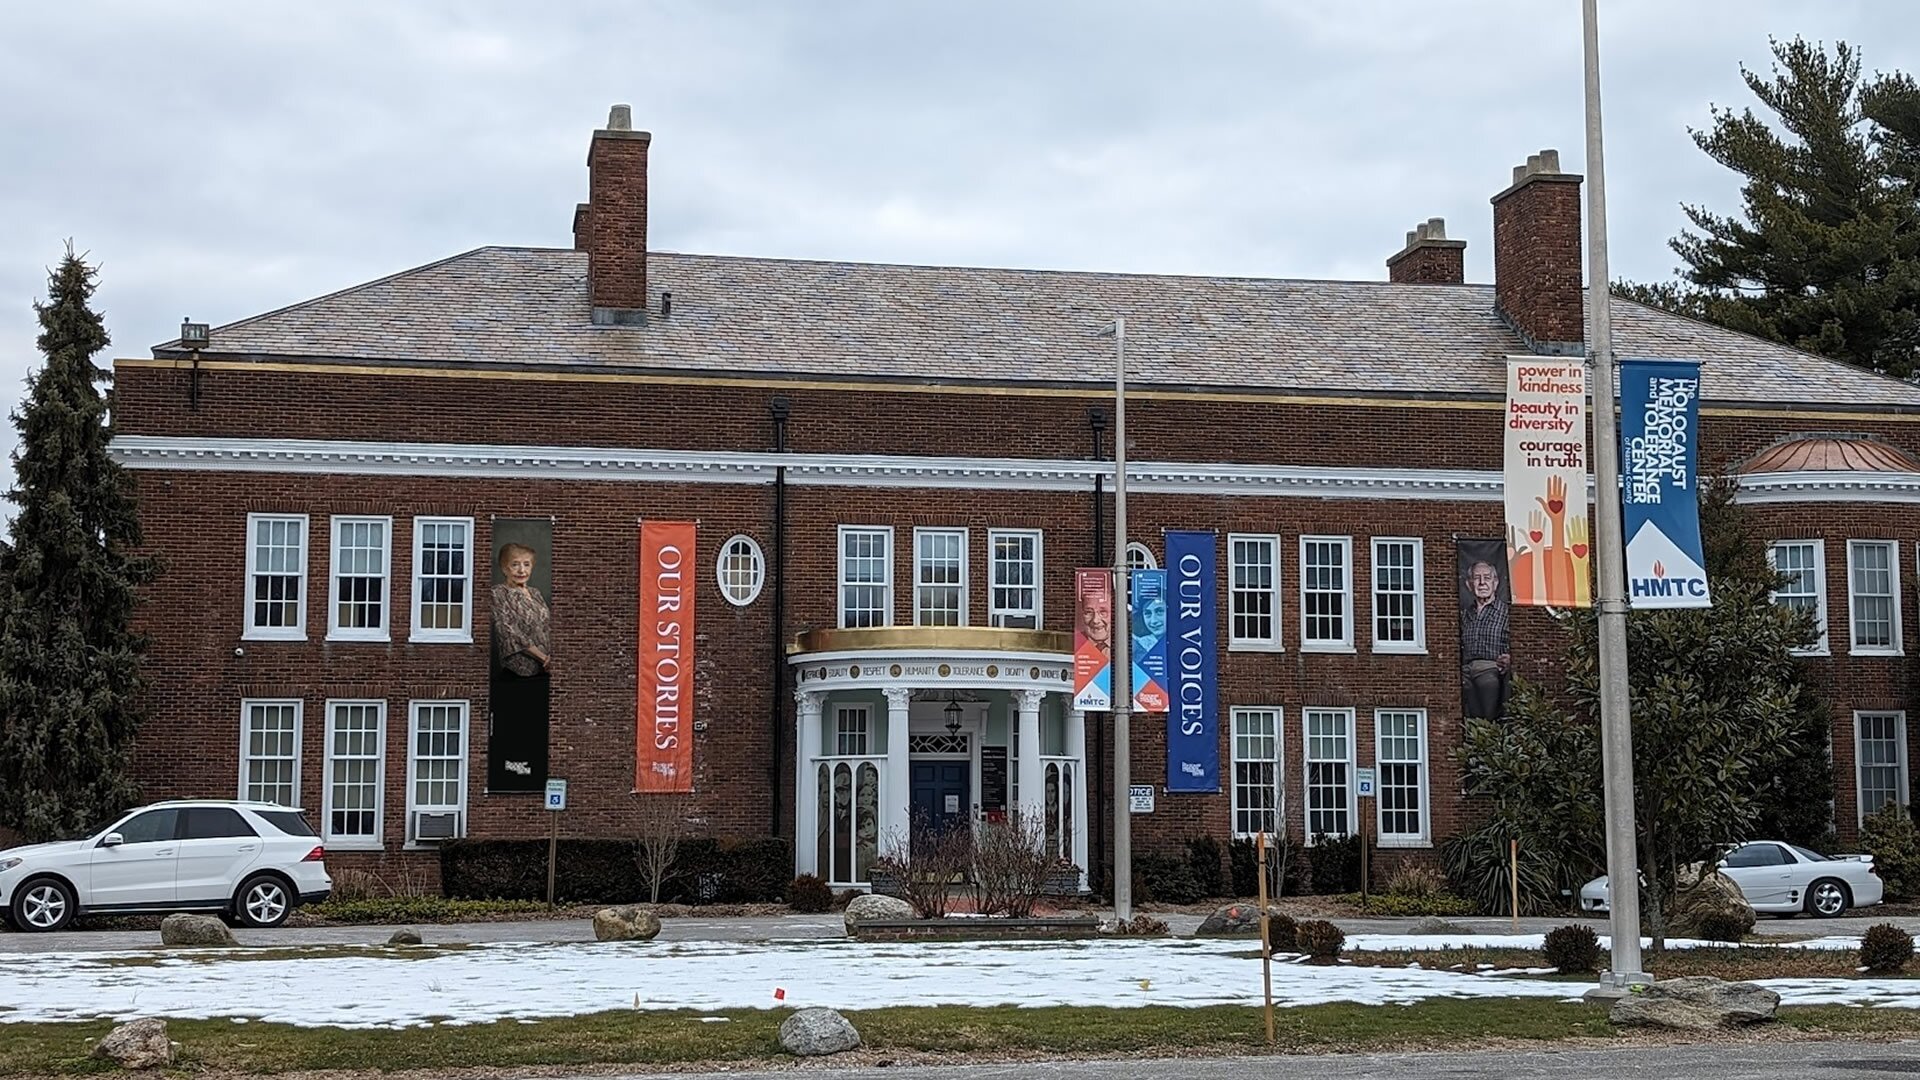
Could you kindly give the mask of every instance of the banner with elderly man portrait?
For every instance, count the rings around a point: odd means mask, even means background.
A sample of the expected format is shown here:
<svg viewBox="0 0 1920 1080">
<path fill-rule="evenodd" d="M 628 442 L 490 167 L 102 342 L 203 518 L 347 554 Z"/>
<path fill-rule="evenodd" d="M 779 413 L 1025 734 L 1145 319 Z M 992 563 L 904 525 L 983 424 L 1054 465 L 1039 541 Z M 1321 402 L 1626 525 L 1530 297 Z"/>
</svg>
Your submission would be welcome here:
<svg viewBox="0 0 1920 1080">
<path fill-rule="evenodd" d="M 1587 497 L 1587 372 L 1581 359 L 1529 356 L 1509 359 L 1505 430 L 1504 483 L 1508 580 L 1513 604 L 1525 606 L 1586 607 L 1591 605 L 1590 521 Z"/>
<path fill-rule="evenodd" d="M 1456 541 L 1461 660 L 1462 716 L 1470 718 L 1500 719 L 1504 714 L 1511 679 L 1512 647 L 1510 636 L 1511 591 L 1505 576 L 1506 543 L 1498 539 L 1460 539 Z"/>
</svg>

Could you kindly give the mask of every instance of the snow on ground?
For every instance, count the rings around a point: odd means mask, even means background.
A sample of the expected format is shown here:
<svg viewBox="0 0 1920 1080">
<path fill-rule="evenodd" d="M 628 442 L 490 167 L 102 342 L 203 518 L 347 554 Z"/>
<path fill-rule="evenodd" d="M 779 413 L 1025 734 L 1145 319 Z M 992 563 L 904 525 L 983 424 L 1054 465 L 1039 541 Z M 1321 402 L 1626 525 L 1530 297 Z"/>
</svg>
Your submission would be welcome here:
<svg viewBox="0 0 1920 1080">
<path fill-rule="evenodd" d="M 486 944 L 458 949 L 317 949 L 305 954 L 253 960 L 229 951 L 38 954 L 9 958 L 0 982 L 0 1023 L 146 1016 L 252 1019 L 308 1026 L 388 1027 L 566 1016 L 616 1009 L 709 1009 L 823 1006 L 853 1009 L 900 1005 L 1139 1006 L 1259 1005 L 1260 969 L 1248 941 L 1102 940 L 1086 942 L 929 943 L 773 942 Z M 1436 997 L 1577 997 L 1589 984 L 1529 977 L 1544 972 L 1423 971 L 1415 967 L 1310 966 L 1276 959 L 1272 976 L 1276 1003 L 1287 1007 L 1333 1001 L 1379 1004 L 1410 1003 Z M 1920 980 L 1783 979 L 1767 981 L 1790 1005 L 1824 1002 L 1920 1006 Z M 1540 935 L 1453 935 L 1426 937 L 1354 935 L 1354 948 L 1539 947 Z M 1857 948 L 1857 941 L 1835 938 L 1808 945 Z"/>
<path fill-rule="evenodd" d="M 1539 949 L 1544 946 L 1544 934 L 1479 934 L 1403 935 L 1362 933 L 1347 936 L 1345 945 L 1349 950 L 1370 951 L 1408 951 L 1477 948 L 1506 948 Z M 1798 948 L 1854 950 L 1860 947 L 1860 938 L 1856 936 L 1827 936 L 1800 941 L 1760 941 L 1743 943 L 1742 948 Z M 1666 946 L 1676 949 L 1729 947 L 1726 943 L 1684 939 L 1670 939 Z M 1603 934 L 1597 937 L 1602 949 L 1610 948 L 1610 936 Z M 1642 937 L 1643 948 L 1651 946 L 1651 939 Z"/>
</svg>

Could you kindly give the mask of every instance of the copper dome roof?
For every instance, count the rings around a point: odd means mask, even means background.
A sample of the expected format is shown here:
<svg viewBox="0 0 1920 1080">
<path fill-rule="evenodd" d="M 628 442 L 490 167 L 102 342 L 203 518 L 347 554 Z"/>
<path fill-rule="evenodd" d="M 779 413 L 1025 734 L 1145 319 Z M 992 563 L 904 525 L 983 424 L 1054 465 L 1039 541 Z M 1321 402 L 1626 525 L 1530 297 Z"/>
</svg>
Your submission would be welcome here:
<svg viewBox="0 0 1920 1080">
<path fill-rule="evenodd" d="M 1865 436 L 1831 435 L 1811 435 L 1786 439 L 1761 451 L 1736 468 L 1741 475 L 1809 471 L 1837 471 L 1903 473 L 1920 473 L 1920 461 L 1899 448 Z"/>
</svg>

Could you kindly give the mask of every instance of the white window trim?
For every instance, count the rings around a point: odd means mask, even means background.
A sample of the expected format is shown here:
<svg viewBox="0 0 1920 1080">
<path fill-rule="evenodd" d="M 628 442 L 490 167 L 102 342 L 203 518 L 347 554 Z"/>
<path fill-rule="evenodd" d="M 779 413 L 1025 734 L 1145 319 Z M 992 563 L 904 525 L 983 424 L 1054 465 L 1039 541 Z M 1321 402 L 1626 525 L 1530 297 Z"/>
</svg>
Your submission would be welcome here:
<svg viewBox="0 0 1920 1080">
<path fill-rule="evenodd" d="M 922 584 L 920 574 L 922 568 L 920 538 L 925 534 L 958 534 L 960 542 L 959 608 L 959 627 L 967 627 L 970 623 L 970 559 L 971 545 L 970 530 L 965 527 L 917 526 L 913 531 L 913 571 L 912 590 L 913 626 L 921 625 L 920 589 Z"/>
<path fill-rule="evenodd" d="M 246 539 L 243 629 L 242 640 L 305 640 L 307 636 L 306 616 L 310 600 L 308 589 L 311 530 L 309 515 L 302 513 L 249 513 L 246 518 Z M 299 601 L 296 607 L 296 621 L 293 627 L 257 627 L 254 623 L 254 578 L 257 568 L 256 523 L 270 520 L 298 521 L 301 538 L 301 553 L 299 569 Z"/>
<path fill-rule="evenodd" d="M 1383 654 L 1422 655 L 1427 653 L 1425 614 L 1426 599 L 1424 569 L 1425 552 L 1423 538 L 1406 536 L 1373 537 L 1370 549 L 1372 556 L 1369 569 L 1370 585 L 1370 621 L 1373 652 Z M 1380 594 L 1378 577 L 1380 548 L 1384 545 L 1396 545 L 1409 544 L 1413 547 L 1414 640 L 1410 642 L 1380 642 L 1378 634 L 1379 600 Z"/>
<path fill-rule="evenodd" d="M 997 617 L 1007 614 L 1026 615 L 1025 611 L 1003 611 L 994 605 L 994 547 L 997 539 L 1003 537 L 1030 537 L 1033 542 L 1033 560 L 1034 574 L 1032 615 L 1036 629 L 1044 629 L 1044 604 L 1045 584 L 1044 537 L 1041 529 L 989 529 L 987 544 L 987 577 L 988 626 L 996 626 Z"/>
<path fill-rule="evenodd" d="M 1828 621 L 1828 585 L 1826 579 L 1826 561 L 1823 538 L 1782 538 L 1770 542 L 1768 548 L 1769 564 L 1778 572 L 1777 551 L 1780 546 L 1799 546 L 1810 545 L 1813 549 L 1816 608 L 1815 612 L 1819 636 L 1817 644 L 1811 647 L 1791 650 L 1795 656 L 1825 656 L 1832 655 Z M 1777 603 L 1778 593 L 1773 591 L 1768 598 Z M 1916 556 L 1920 558 L 1920 547 L 1916 547 Z"/>
<path fill-rule="evenodd" d="M 1130 569 L 1152 569 L 1156 570 L 1160 568 L 1159 561 L 1150 548 L 1140 541 L 1133 541 L 1128 543 L 1125 552 L 1125 561 Z M 1135 567 L 1135 555 L 1140 557 L 1141 566 Z"/>
<path fill-rule="evenodd" d="M 247 698 L 241 700 L 237 800 L 249 801 L 248 765 L 251 758 L 249 751 L 251 709 L 255 706 L 273 706 L 292 705 L 294 712 L 294 745 L 292 783 L 295 805 L 289 809 L 300 809 L 304 800 L 301 781 L 304 752 L 304 702 L 297 698 Z"/>
<path fill-rule="evenodd" d="M 1895 717 L 1896 727 L 1896 763 L 1897 767 L 1896 800 L 1901 807 L 1909 805 L 1909 786 L 1906 711 L 1897 709 L 1868 709 L 1853 711 L 1856 824 L 1863 824 L 1866 816 L 1863 795 L 1863 778 L 1864 766 L 1861 755 L 1862 740 L 1861 719 L 1866 715 Z"/>
<path fill-rule="evenodd" d="M 768 566 L 762 549 L 754 538 L 744 533 L 732 535 L 721 545 L 715 558 L 714 571 L 716 586 L 723 600 L 731 606 L 743 608 L 755 602 L 763 591 L 768 575 Z M 739 542 L 746 543 L 753 557 L 756 574 L 751 592 L 744 599 L 737 599 L 729 593 L 724 571 L 729 551 Z"/>
<path fill-rule="evenodd" d="M 327 641 L 389 641 L 392 613 L 395 602 L 393 554 L 393 517 L 378 515 L 333 515 L 329 528 L 328 627 Z M 381 622 L 377 628 L 343 628 L 337 625 L 339 612 L 340 542 L 341 525 L 363 522 L 383 522 L 386 548 L 383 598 L 381 608 Z"/>
<path fill-rule="evenodd" d="M 464 838 L 466 834 L 469 792 L 468 776 L 471 760 L 473 729 L 472 709 L 469 701 L 460 699 L 422 699 L 409 701 L 407 734 L 406 817 L 404 848 L 408 850 L 437 850 L 439 841 L 422 845 L 413 836 L 413 817 L 416 810 L 425 809 L 432 813 L 452 809 L 457 815 L 455 838 Z M 423 808 L 416 802 L 418 727 L 420 712 L 425 707 L 441 707 L 458 706 L 462 715 L 462 732 L 458 773 L 459 803 L 452 807 L 432 806 Z"/>
<path fill-rule="evenodd" d="M 863 702 L 835 704 L 832 715 L 831 735 L 833 742 L 832 757 L 866 757 L 877 756 L 874 750 L 876 741 L 875 736 L 874 710 L 870 704 Z M 852 719 L 857 717 L 859 721 L 859 734 L 866 749 L 844 753 L 840 748 L 842 718 Z M 893 748 L 889 746 L 889 756 Z"/>
<path fill-rule="evenodd" d="M 1317 760 L 1311 758 L 1311 738 L 1308 726 L 1308 713 L 1330 713 L 1343 714 L 1346 719 L 1346 732 L 1347 756 L 1346 805 L 1349 827 L 1348 836 L 1353 835 L 1358 826 L 1357 795 L 1357 716 L 1354 707 L 1341 708 L 1306 706 L 1299 710 L 1302 735 L 1300 755 L 1302 780 L 1301 797 L 1303 846 L 1314 846 L 1314 833 L 1310 828 L 1312 808 L 1311 766 Z"/>
<path fill-rule="evenodd" d="M 886 535 L 884 580 L 881 584 L 883 589 L 883 620 L 881 626 L 894 626 L 894 584 L 896 561 L 894 528 L 890 526 L 843 525 L 837 527 L 835 554 L 835 589 L 839 628 L 847 629 L 846 587 L 850 584 L 846 578 L 846 557 L 845 538 L 850 533 L 872 533 Z"/>
<path fill-rule="evenodd" d="M 1284 619 L 1282 538 L 1276 534 L 1230 533 L 1227 538 L 1228 567 L 1227 572 L 1227 605 L 1226 620 L 1229 638 L 1228 648 L 1230 652 L 1284 652 L 1284 640 L 1282 628 Z M 1233 607 L 1235 592 L 1233 577 L 1235 569 L 1233 560 L 1235 545 L 1240 542 L 1257 542 L 1266 544 L 1271 551 L 1273 576 L 1270 588 L 1272 603 L 1272 624 L 1273 634 L 1270 639 L 1235 637 L 1235 621 Z"/>
<path fill-rule="evenodd" d="M 1275 759 L 1273 763 L 1275 787 L 1274 793 L 1276 833 L 1284 825 L 1287 808 L 1281 796 L 1284 790 L 1282 775 L 1285 765 L 1285 709 L 1280 705 L 1264 706 L 1232 706 L 1229 711 L 1229 768 L 1247 760 L 1237 757 L 1237 720 L 1240 715 L 1248 713 L 1271 713 L 1274 718 Z M 1230 833 L 1235 838 L 1250 838 L 1260 834 L 1239 831 L 1240 789 L 1236 776 L 1229 774 L 1230 808 Z"/>
<path fill-rule="evenodd" d="M 385 699 L 328 699 L 325 703 L 325 712 L 322 754 L 323 775 L 322 780 L 321 839 L 325 846 L 333 850 L 385 851 L 385 826 L 384 807 L 387 783 L 386 764 L 387 760 L 388 708 Z M 335 837 L 331 830 L 331 812 L 333 808 L 333 782 L 332 769 L 336 706 L 370 705 L 377 709 L 378 727 L 376 768 L 375 829 L 373 837 Z"/>
<path fill-rule="evenodd" d="M 1899 542 L 1895 540 L 1855 539 L 1848 541 L 1847 580 L 1849 611 L 1849 654 L 1867 656 L 1903 656 L 1903 618 L 1899 560 Z M 1853 642 L 1857 633 L 1855 575 L 1857 550 L 1864 545 L 1886 545 L 1889 549 L 1888 569 L 1891 592 L 1892 647 L 1861 647 Z"/>
<path fill-rule="evenodd" d="M 1357 613 L 1354 602 L 1354 565 L 1352 536 L 1331 535 L 1302 535 L 1299 540 L 1299 571 L 1300 648 L 1302 652 L 1353 653 L 1357 651 L 1354 644 Z M 1307 631 L 1309 616 L 1307 608 L 1308 580 L 1307 548 L 1310 543 L 1324 543 L 1334 542 L 1344 549 L 1344 574 L 1345 594 L 1344 638 L 1339 641 L 1309 639 Z"/>
<path fill-rule="evenodd" d="M 1431 762 L 1432 758 L 1429 737 L 1428 712 L 1423 708 L 1404 708 L 1382 707 L 1375 710 L 1374 726 L 1375 792 L 1375 834 L 1380 848 L 1431 848 L 1433 807 L 1430 795 Z M 1420 817 L 1421 830 L 1418 834 L 1390 833 L 1384 829 L 1385 811 L 1378 796 L 1381 784 L 1380 771 L 1387 762 L 1382 760 L 1380 716 L 1393 713 L 1417 714 Z"/>
<path fill-rule="evenodd" d="M 476 531 L 473 517 L 417 516 L 413 520 L 413 558 L 411 570 L 410 642 L 427 643 L 471 643 L 475 580 L 475 545 Z M 424 560 L 422 525 L 456 524 L 465 526 L 467 574 L 462 624 L 458 629 L 421 629 L 421 611 L 424 591 L 421 587 L 421 577 Z M 389 565 L 389 581 L 393 577 Z M 389 552 L 392 545 L 389 535 Z"/>
</svg>

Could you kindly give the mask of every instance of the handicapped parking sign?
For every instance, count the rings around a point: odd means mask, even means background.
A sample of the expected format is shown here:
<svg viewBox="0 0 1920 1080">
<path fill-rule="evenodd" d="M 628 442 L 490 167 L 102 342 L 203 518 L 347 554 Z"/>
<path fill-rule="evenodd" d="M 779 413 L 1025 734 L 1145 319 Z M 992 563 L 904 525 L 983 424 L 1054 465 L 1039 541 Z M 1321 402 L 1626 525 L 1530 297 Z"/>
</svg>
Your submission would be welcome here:
<svg viewBox="0 0 1920 1080">
<path fill-rule="evenodd" d="M 1375 793 L 1375 770 L 1371 768 L 1358 768 L 1356 772 L 1356 792 L 1359 797 L 1373 797 Z"/>
<path fill-rule="evenodd" d="M 566 809 L 566 803 L 567 781 L 559 779 L 552 779 L 547 781 L 545 791 L 545 809 L 551 811 L 562 811 Z"/>
</svg>

